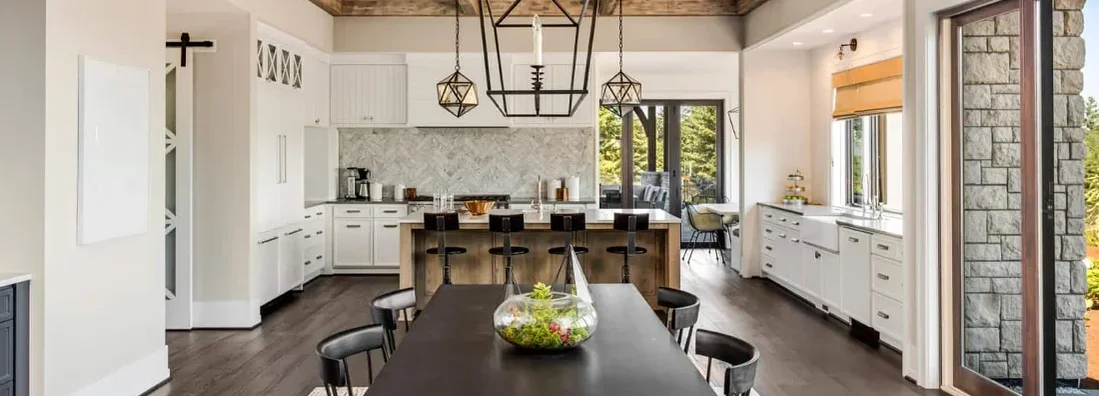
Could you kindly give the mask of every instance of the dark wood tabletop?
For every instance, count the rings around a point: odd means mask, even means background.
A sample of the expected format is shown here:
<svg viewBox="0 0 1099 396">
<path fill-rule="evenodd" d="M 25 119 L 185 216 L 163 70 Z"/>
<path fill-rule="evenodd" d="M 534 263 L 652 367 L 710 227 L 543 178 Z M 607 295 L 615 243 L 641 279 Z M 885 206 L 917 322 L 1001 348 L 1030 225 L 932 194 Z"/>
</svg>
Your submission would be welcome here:
<svg viewBox="0 0 1099 396">
<path fill-rule="evenodd" d="M 590 287 L 598 316 L 597 332 L 577 349 L 552 354 L 521 352 L 494 334 L 491 315 L 504 298 L 502 285 L 454 285 L 441 287 L 417 319 L 392 358 L 385 366 L 366 394 L 373 396 L 437 395 L 504 396 L 512 395 L 595 396 L 623 395 L 640 396 L 713 396 L 713 391 L 633 285 L 597 284 Z"/>
</svg>

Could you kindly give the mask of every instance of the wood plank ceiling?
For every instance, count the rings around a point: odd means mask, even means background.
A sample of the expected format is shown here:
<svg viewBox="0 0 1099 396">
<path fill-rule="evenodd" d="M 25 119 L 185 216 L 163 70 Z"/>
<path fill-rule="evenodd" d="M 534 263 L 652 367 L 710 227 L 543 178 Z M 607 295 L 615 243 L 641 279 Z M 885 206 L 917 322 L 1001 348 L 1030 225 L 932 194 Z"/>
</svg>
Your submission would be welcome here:
<svg viewBox="0 0 1099 396">
<path fill-rule="evenodd" d="M 600 0 L 599 9 L 601 15 L 612 15 L 617 13 L 618 2 L 621 1 L 624 14 L 630 16 L 702 16 L 725 15 L 745 15 L 768 0 Z M 454 0 L 309 0 L 334 16 L 453 16 Z M 561 14 L 551 0 L 523 0 L 515 10 L 512 15 L 531 15 L 535 14 L 553 16 Z M 477 15 L 478 1 L 485 1 L 497 17 L 509 7 L 514 0 L 459 0 L 462 15 Z M 571 15 L 577 15 L 583 3 L 582 0 L 558 0 Z"/>
</svg>

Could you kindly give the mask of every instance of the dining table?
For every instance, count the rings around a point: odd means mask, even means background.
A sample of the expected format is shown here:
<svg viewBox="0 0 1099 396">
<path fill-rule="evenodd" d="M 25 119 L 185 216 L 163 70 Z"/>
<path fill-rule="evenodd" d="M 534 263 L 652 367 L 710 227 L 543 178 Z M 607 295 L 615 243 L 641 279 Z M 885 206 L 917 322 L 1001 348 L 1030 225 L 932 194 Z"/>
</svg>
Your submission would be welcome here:
<svg viewBox="0 0 1099 396">
<path fill-rule="evenodd" d="M 518 349 L 495 334 L 492 314 L 505 297 L 503 285 L 443 285 L 414 321 L 410 329 L 367 391 L 370 396 L 441 395 L 599 396 L 618 395 L 645 396 L 714 396 L 714 391 L 633 284 L 591 284 L 589 288 L 598 319 L 597 329 L 589 340 L 570 350 L 551 352 L 535 352 Z"/>
</svg>

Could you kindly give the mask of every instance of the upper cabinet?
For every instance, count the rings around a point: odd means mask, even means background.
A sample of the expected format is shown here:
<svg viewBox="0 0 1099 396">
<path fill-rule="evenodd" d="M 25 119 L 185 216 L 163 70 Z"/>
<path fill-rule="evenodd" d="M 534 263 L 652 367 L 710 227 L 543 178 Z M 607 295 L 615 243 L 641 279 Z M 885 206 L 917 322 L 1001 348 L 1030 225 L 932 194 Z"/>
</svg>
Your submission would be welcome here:
<svg viewBox="0 0 1099 396">
<path fill-rule="evenodd" d="M 331 124 L 343 126 L 396 126 L 408 124 L 407 98 L 408 86 L 408 72 L 406 64 L 332 64 L 331 69 Z"/>
<path fill-rule="evenodd" d="M 330 64 L 325 60 L 307 58 L 303 67 L 303 88 L 307 94 L 309 102 L 305 109 L 310 112 L 306 124 L 308 125 L 324 127 L 330 125 Z"/>
<path fill-rule="evenodd" d="M 461 56 L 462 73 L 476 85 L 479 105 L 461 117 L 456 117 L 438 104 L 437 84 L 454 73 L 454 54 L 430 53 L 432 54 L 409 54 L 407 58 L 408 69 L 409 125 L 421 127 L 505 127 L 510 125 L 508 118 L 503 116 L 487 95 L 488 86 L 485 77 L 484 57 L 479 54 L 465 54 Z M 504 72 L 510 74 L 510 68 Z"/>
<path fill-rule="evenodd" d="M 565 113 L 571 106 L 577 108 L 571 117 L 514 117 L 514 125 L 565 126 L 593 126 L 594 103 L 597 99 L 597 95 L 590 88 L 592 84 L 588 79 L 589 94 L 581 99 L 578 95 L 549 95 L 540 97 L 537 103 L 533 95 L 516 96 L 515 103 L 508 105 L 518 113 L 534 113 L 536 104 L 543 113 Z M 552 63 L 548 61 L 543 69 L 543 89 L 552 90 L 567 90 L 574 86 L 578 89 L 584 87 L 584 65 L 579 63 L 574 71 L 570 60 Z M 517 62 L 512 65 L 512 86 L 507 89 L 532 90 L 533 70 L 531 63 L 527 62 Z"/>
</svg>

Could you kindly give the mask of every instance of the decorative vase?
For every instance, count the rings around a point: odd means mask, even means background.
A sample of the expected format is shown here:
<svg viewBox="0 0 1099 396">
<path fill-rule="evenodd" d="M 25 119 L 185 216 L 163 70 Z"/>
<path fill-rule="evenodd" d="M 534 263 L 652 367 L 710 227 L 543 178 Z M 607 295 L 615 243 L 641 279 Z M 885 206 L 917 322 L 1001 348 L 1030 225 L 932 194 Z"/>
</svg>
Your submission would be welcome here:
<svg viewBox="0 0 1099 396">
<path fill-rule="evenodd" d="M 575 348 L 593 335 L 597 327 L 597 315 L 593 306 L 579 297 L 571 294 L 550 291 L 548 286 L 539 284 L 534 291 L 509 297 L 496 309 L 493 319 L 496 332 L 500 337 L 519 348 L 528 350 L 547 351 L 565 350 Z"/>
</svg>

